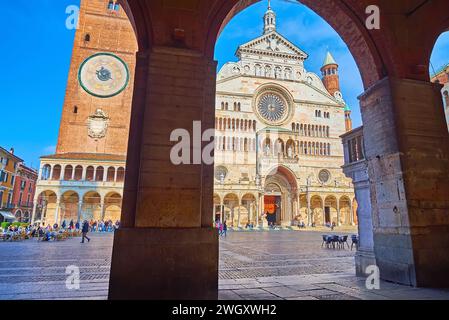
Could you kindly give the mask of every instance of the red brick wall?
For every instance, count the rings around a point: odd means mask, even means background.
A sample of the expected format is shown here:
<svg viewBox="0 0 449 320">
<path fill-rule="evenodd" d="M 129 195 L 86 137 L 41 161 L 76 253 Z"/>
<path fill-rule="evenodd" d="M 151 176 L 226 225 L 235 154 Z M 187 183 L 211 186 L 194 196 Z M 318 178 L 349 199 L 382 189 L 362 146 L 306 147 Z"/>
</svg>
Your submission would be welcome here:
<svg viewBox="0 0 449 320">
<path fill-rule="evenodd" d="M 63 110 L 56 153 L 82 152 L 89 153 L 126 154 L 134 78 L 135 60 L 135 54 L 137 50 L 137 44 L 134 31 L 122 7 L 118 13 L 107 9 L 109 0 L 81 0 L 79 28 L 76 33 Z M 128 65 L 130 72 L 130 81 L 126 90 L 114 97 L 105 99 L 95 97 L 90 95 L 81 88 L 78 81 L 78 73 L 81 63 L 90 56 L 99 52 L 111 52 L 123 59 Z M 106 112 L 110 118 L 109 127 L 106 137 L 97 141 L 88 136 L 87 119 L 99 108 Z M 90 42 L 85 41 L 86 34 L 90 34 Z M 79 111 L 74 113 L 75 105 Z"/>
</svg>

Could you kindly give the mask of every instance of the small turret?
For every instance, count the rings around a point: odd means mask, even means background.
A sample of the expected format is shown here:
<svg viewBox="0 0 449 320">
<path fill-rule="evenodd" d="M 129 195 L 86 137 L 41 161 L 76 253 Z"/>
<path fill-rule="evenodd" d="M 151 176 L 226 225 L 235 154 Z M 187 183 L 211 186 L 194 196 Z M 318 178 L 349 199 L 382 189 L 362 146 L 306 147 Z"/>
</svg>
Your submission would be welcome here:
<svg viewBox="0 0 449 320">
<path fill-rule="evenodd" d="M 338 65 L 333 57 L 329 51 L 327 53 L 325 60 L 321 69 L 323 83 L 326 88 L 331 95 L 334 96 L 336 92 L 340 92 L 339 78 L 338 71 Z"/>
<path fill-rule="evenodd" d="M 344 111 L 345 113 L 345 124 L 346 132 L 347 132 L 351 131 L 353 127 L 352 128 L 352 123 L 351 114 L 352 112 L 350 107 L 346 103 Z"/>
<path fill-rule="evenodd" d="M 272 9 L 270 0 L 268 0 L 268 8 L 264 16 L 264 34 L 270 33 L 271 32 L 276 31 L 276 15 L 274 11 Z"/>
</svg>

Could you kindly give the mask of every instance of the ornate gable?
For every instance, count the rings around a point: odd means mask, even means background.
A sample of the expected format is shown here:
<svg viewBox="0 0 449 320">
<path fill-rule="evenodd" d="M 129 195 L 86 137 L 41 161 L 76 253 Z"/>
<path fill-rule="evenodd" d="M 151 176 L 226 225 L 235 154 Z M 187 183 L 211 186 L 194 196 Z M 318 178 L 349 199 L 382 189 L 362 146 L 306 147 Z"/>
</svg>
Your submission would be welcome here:
<svg viewBox="0 0 449 320">
<path fill-rule="evenodd" d="M 290 58 L 304 61 L 304 60 L 308 58 L 308 55 L 277 32 L 274 31 L 267 34 L 261 36 L 245 44 L 241 45 L 238 49 L 236 54 L 240 58 L 242 53 L 252 53 L 260 55 L 266 55 L 283 57 L 287 56 Z"/>
</svg>

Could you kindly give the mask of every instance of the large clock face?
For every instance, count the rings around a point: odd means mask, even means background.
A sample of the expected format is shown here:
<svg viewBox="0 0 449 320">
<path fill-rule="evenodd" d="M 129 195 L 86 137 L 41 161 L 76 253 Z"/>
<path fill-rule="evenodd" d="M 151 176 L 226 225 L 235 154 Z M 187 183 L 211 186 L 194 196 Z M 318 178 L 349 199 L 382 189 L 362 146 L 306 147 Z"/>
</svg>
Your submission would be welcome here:
<svg viewBox="0 0 449 320">
<path fill-rule="evenodd" d="M 85 91 L 94 96 L 104 98 L 115 96 L 122 92 L 128 84 L 129 80 L 129 71 L 125 62 L 115 55 L 108 53 L 98 53 L 86 59 L 81 65 L 78 76 L 80 84 Z"/>
<path fill-rule="evenodd" d="M 285 120 L 288 114 L 288 106 L 285 100 L 280 96 L 274 93 L 265 93 L 258 99 L 257 106 L 257 111 L 261 118 L 266 122 L 272 124 L 277 124 Z"/>
</svg>

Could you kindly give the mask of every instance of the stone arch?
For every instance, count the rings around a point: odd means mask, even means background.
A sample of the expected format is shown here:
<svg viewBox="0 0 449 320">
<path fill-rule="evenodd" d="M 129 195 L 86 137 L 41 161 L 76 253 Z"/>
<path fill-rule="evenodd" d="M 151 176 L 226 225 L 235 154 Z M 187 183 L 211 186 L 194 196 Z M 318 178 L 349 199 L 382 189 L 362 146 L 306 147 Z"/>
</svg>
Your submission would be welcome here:
<svg viewBox="0 0 449 320">
<path fill-rule="evenodd" d="M 82 166 L 81 165 L 77 165 L 74 170 L 74 180 L 77 181 L 81 181 L 83 177 L 83 172 L 84 170 Z"/>
<path fill-rule="evenodd" d="M 81 220 L 100 220 L 102 216 L 101 207 L 101 195 L 96 191 L 87 191 L 83 196 L 82 203 Z"/>
<path fill-rule="evenodd" d="M 62 168 L 60 164 L 57 164 L 53 166 L 52 171 L 52 175 L 51 179 L 54 180 L 60 180 L 61 176 L 61 174 Z"/>
<path fill-rule="evenodd" d="M 115 180 L 115 178 L 116 168 L 112 166 L 110 166 L 107 170 L 107 171 L 106 175 L 107 173 L 106 181 L 109 182 L 114 182 Z"/>
<path fill-rule="evenodd" d="M 102 215 L 101 220 L 108 221 L 112 221 L 112 223 L 114 223 L 121 220 L 122 197 L 118 192 L 111 192 L 107 194 L 106 194 L 104 198 L 104 211 Z"/>
<path fill-rule="evenodd" d="M 338 225 L 338 202 L 337 197 L 333 195 L 328 195 L 330 196 L 325 197 L 325 202 L 324 207 L 325 212 L 324 213 L 326 216 L 329 215 L 329 217 L 324 217 L 326 218 L 326 222 L 335 223 L 335 225 Z"/>
<path fill-rule="evenodd" d="M 42 167 L 41 176 L 41 180 L 45 180 L 44 181 L 51 179 L 50 175 L 51 173 L 51 168 L 52 168 L 50 164 L 44 164 Z"/>
<path fill-rule="evenodd" d="M 251 193 L 247 193 L 242 196 L 241 203 L 241 209 L 240 224 L 244 226 L 248 223 L 253 223 L 253 224 L 257 223 L 257 211 L 256 213 L 257 208 L 256 201 L 257 197 L 253 194 Z"/>
<path fill-rule="evenodd" d="M 323 204 L 323 200 L 320 195 L 313 195 L 310 199 L 311 217 L 311 221 L 316 225 L 323 225 L 324 223 L 324 219 Z"/>
<path fill-rule="evenodd" d="M 234 193 L 230 193 L 225 195 L 223 199 L 224 211 L 224 221 L 228 221 L 228 225 L 236 226 L 238 222 L 236 223 L 235 223 L 237 218 L 238 220 L 237 214 L 237 210 L 239 206 L 240 201 L 238 195 Z"/>
<path fill-rule="evenodd" d="M 37 197 L 37 203 L 35 216 L 34 221 L 42 222 L 48 224 L 54 224 L 55 220 L 55 215 L 57 207 L 57 203 L 59 198 L 55 190 L 45 190 L 40 193 Z"/>
<path fill-rule="evenodd" d="M 95 179 L 94 172 L 95 170 L 93 166 L 88 166 L 86 169 L 86 180 L 89 181 L 94 181 Z"/>
<path fill-rule="evenodd" d="M 60 216 L 59 220 L 61 223 L 65 220 L 67 226 L 71 221 L 77 222 L 78 220 L 79 206 L 80 196 L 77 191 L 69 190 L 61 194 L 60 200 Z"/>
<path fill-rule="evenodd" d="M 366 28 L 364 19 L 360 19 L 357 13 L 363 14 L 367 7 L 360 3 L 358 4 L 353 3 L 349 4 L 334 0 L 328 0 L 323 6 L 322 2 L 311 0 L 300 0 L 299 2 L 307 6 L 333 27 L 347 45 L 355 60 L 359 68 L 365 88 L 367 88 L 384 77 L 387 69 L 387 63 L 391 70 L 395 68 L 395 64 L 390 61 L 385 62 L 383 57 L 380 53 L 383 48 L 389 53 L 388 46 L 383 46 L 379 49 L 379 43 L 386 40 L 382 37 L 374 38 Z M 208 35 L 205 50 L 207 56 L 214 57 L 214 47 L 216 40 L 223 29 L 232 18 L 241 11 L 259 1 L 257 0 L 247 0 L 243 1 L 235 0 L 231 0 L 224 3 L 218 0 L 216 6 L 211 10 L 216 10 L 216 15 L 207 23 L 208 27 Z"/>
<path fill-rule="evenodd" d="M 105 173 L 105 170 L 103 166 L 99 166 L 96 168 L 95 181 L 99 182 L 103 181 Z"/>
<path fill-rule="evenodd" d="M 73 173 L 74 169 L 72 165 L 69 164 L 64 167 L 64 171 L 63 180 L 66 181 L 70 181 L 72 178 Z"/>
<path fill-rule="evenodd" d="M 117 170 L 117 177 L 116 182 L 123 182 L 125 178 L 125 168 L 121 167 L 120 166 Z"/>
<path fill-rule="evenodd" d="M 345 195 L 340 197 L 339 201 L 340 211 L 340 223 L 344 225 L 350 225 L 351 223 L 351 201 L 349 197 Z"/>
</svg>

